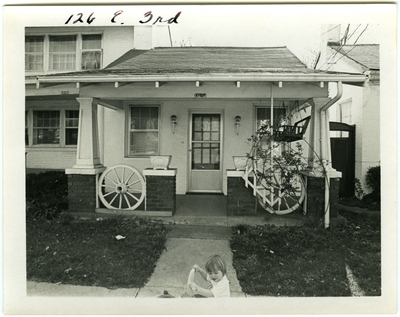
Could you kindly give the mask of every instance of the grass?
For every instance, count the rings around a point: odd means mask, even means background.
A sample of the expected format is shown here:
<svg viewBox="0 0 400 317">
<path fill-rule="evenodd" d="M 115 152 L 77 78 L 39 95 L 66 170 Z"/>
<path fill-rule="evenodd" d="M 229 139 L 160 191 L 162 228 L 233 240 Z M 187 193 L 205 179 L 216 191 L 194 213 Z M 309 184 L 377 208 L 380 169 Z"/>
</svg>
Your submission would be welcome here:
<svg viewBox="0 0 400 317">
<path fill-rule="evenodd" d="M 327 230 L 320 228 L 305 227 L 245 226 L 238 226 L 233 228 L 233 235 L 230 242 L 233 255 L 233 265 L 235 269 L 243 291 L 249 295 L 304 297 L 340 296 L 352 296 L 346 273 L 345 264 L 349 266 L 360 287 L 366 296 L 381 296 L 381 269 L 380 218 L 378 213 L 372 216 L 350 214 L 346 214 L 343 210 L 342 215 L 348 218 L 348 225 L 340 227 L 333 227 Z"/>
<path fill-rule="evenodd" d="M 33 281 L 92 286 L 100 286 L 110 288 L 140 288 L 147 282 L 154 270 L 157 261 L 165 247 L 167 228 L 163 225 L 146 219 L 132 218 L 117 218 L 82 220 L 77 220 L 67 216 L 51 220 L 27 218 L 26 226 L 27 248 L 27 279 Z M 117 240 L 118 235 L 126 238 Z"/>
</svg>

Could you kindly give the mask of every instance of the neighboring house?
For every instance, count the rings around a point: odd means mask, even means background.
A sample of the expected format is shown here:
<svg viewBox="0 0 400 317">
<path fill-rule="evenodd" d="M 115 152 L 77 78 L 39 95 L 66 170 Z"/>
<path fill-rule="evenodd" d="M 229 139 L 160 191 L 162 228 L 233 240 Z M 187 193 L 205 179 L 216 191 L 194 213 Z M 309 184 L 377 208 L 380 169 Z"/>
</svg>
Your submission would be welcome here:
<svg viewBox="0 0 400 317">
<path fill-rule="evenodd" d="M 380 165 L 380 79 L 379 44 L 360 44 L 352 45 L 346 44 L 340 41 L 338 32 L 334 28 L 328 38 L 324 51 L 316 67 L 317 69 L 338 72 L 365 74 L 368 78 L 366 82 L 359 86 L 353 85 L 344 85 L 342 98 L 330 109 L 330 121 L 343 123 L 355 127 L 355 144 L 351 150 L 355 152 L 355 166 L 350 162 L 344 165 L 348 168 L 349 164 L 353 169 L 354 178 L 360 179 L 366 193 L 370 191 L 365 185 L 365 176 L 368 168 Z M 344 132 L 340 133 L 332 133 L 333 137 L 345 139 L 348 135 Z M 336 92 L 336 87 L 332 85 L 331 89 L 333 96 Z M 355 181 L 352 178 L 350 182 Z"/>
<path fill-rule="evenodd" d="M 362 84 L 367 76 L 310 70 L 285 47 L 199 47 L 153 48 L 151 44 L 151 27 L 124 27 L 116 29 L 106 28 L 39 28 L 27 29 L 26 40 L 27 55 L 26 100 L 27 122 L 27 168 L 65 169 L 70 178 L 70 209 L 93 211 L 103 207 L 129 210 L 137 207 L 154 212 L 175 212 L 174 194 L 199 193 L 217 193 L 232 196 L 228 179 L 243 176 L 243 171 L 234 171 L 233 156 L 245 155 L 249 150 L 248 138 L 253 134 L 261 120 L 278 121 L 278 116 L 293 114 L 291 124 L 301 119 L 301 109 L 308 108 L 311 115 L 308 134 L 309 141 L 318 155 L 329 162 L 329 136 L 324 114 L 332 99 L 328 98 L 328 83 L 333 82 L 339 87 L 343 84 Z M 149 157 L 158 155 L 171 155 L 170 170 L 152 170 Z M 128 195 L 113 207 L 111 200 L 128 191 Z M 330 178 L 336 178 L 341 176 L 329 167 Z M 236 214 L 246 213 L 238 201 Z M 126 173 L 111 181 L 111 176 L 121 172 Z M 172 204 L 161 202 L 172 198 Z M 134 187 L 131 192 L 127 189 L 132 183 Z M 142 40 L 143 46 L 134 41 Z M 310 151 L 311 161 L 314 152 Z"/>
</svg>

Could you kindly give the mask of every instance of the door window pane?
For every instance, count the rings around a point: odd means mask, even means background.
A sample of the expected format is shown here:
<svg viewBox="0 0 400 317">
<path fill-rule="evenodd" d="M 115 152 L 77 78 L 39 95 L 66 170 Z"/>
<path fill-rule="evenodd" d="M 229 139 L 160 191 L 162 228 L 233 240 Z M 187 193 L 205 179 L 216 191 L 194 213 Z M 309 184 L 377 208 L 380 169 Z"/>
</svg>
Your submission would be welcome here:
<svg viewBox="0 0 400 317">
<path fill-rule="evenodd" d="M 208 140 L 216 141 L 220 141 L 220 115 L 216 114 L 210 115 L 212 114 L 193 114 L 193 119 L 192 117 L 193 122 L 192 135 L 193 141 L 210 141 Z"/>
<path fill-rule="evenodd" d="M 220 168 L 220 114 L 193 114 L 192 119 L 192 169 L 199 170 L 219 170 Z"/>
<path fill-rule="evenodd" d="M 194 143 L 192 149 L 192 169 L 199 170 L 220 170 L 220 143 Z"/>
</svg>

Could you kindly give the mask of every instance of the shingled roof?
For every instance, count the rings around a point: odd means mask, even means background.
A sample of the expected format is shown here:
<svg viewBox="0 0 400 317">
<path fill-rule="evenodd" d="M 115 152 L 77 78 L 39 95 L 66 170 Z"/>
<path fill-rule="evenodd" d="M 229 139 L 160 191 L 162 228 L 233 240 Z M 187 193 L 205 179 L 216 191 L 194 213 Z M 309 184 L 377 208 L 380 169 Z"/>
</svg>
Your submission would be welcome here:
<svg viewBox="0 0 400 317">
<path fill-rule="evenodd" d="M 174 48 L 157 48 L 145 51 L 131 50 L 105 68 L 104 72 L 124 72 L 148 74 L 153 73 L 209 73 L 216 72 L 220 73 L 225 72 L 233 73 L 242 72 L 279 71 L 286 71 L 290 70 L 294 72 L 303 71 L 307 69 L 305 65 L 289 50 L 285 47 L 254 48 L 242 47 L 178 47 Z"/>
<path fill-rule="evenodd" d="M 58 74 L 49 74 L 36 77 L 36 84 L 42 83 L 81 82 L 104 82 L 177 81 L 221 81 L 225 80 L 248 81 L 323 81 L 327 82 L 332 81 L 353 82 L 358 84 L 366 79 L 358 74 L 332 72 L 307 68 L 287 47 L 174 47 L 172 48 L 156 48 L 149 50 L 131 50 L 104 68 L 97 70 L 87 70 Z"/>
<path fill-rule="evenodd" d="M 340 46 L 338 45 L 330 44 L 331 48 L 346 56 L 359 64 L 370 70 L 380 70 L 379 57 L 379 44 L 368 44 L 346 45 Z"/>
</svg>

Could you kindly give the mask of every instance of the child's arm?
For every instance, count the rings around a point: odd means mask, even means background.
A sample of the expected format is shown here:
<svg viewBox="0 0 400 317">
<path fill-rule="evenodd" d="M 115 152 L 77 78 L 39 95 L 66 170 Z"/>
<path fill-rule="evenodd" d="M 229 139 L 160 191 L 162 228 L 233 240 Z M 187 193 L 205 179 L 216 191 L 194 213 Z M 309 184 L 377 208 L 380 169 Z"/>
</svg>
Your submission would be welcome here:
<svg viewBox="0 0 400 317">
<path fill-rule="evenodd" d="M 203 288 L 194 283 L 192 283 L 191 282 L 190 287 L 194 294 L 199 294 L 206 297 L 214 297 L 214 295 L 211 290 Z"/>
<path fill-rule="evenodd" d="M 193 268 L 196 272 L 199 272 L 201 276 L 202 276 L 204 280 L 207 280 L 207 273 L 197 265 L 194 265 Z"/>
</svg>

